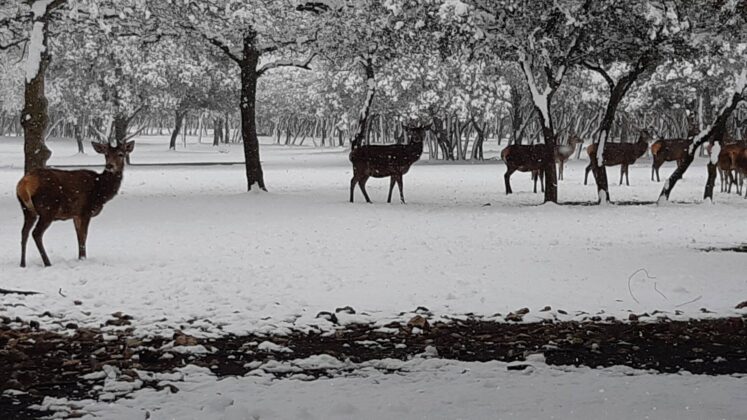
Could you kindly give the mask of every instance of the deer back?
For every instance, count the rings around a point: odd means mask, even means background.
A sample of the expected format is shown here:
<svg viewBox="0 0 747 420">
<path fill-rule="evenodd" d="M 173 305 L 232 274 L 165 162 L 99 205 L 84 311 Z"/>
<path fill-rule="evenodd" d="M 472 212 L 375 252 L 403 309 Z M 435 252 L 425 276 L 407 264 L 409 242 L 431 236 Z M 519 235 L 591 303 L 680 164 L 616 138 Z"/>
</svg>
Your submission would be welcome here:
<svg viewBox="0 0 747 420">
<path fill-rule="evenodd" d="M 54 220 L 64 220 L 86 214 L 94 216 L 100 212 L 104 204 L 115 195 L 121 183 L 121 176 L 117 177 L 112 174 L 99 174 L 93 171 L 83 170 L 68 171 L 52 169 L 37 169 L 24 176 L 18 184 L 17 189 L 18 198 L 29 208 L 40 214 L 44 214 Z M 110 180 L 109 184 L 105 188 L 103 180 Z"/>
<path fill-rule="evenodd" d="M 540 169 L 544 164 L 547 153 L 547 147 L 545 144 L 527 145 L 518 145 L 514 144 L 506 147 L 502 150 L 501 155 L 502 160 L 509 166 L 514 167 L 523 172 Z"/>
</svg>

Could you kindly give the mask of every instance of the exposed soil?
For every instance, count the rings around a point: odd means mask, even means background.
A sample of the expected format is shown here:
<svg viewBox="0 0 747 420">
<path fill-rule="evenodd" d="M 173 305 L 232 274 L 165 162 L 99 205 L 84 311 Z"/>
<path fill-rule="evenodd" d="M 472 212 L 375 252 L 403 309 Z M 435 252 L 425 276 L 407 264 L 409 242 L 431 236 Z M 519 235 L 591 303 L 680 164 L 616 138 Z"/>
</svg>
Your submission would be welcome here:
<svg viewBox="0 0 747 420">
<path fill-rule="evenodd" d="M 286 336 L 229 336 L 213 339 L 200 339 L 179 333 L 171 338 L 138 339 L 131 336 L 126 315 L 117 314 L 107 325 L 121 327 L 116 333 L 70 326 L 69 335 L 39 330 L 18 320 L 0 319 L 0 392 L 9 389 L 24 391 L 23 395 L 0 395 L 0 419 L 27 419 L 50 414 L 28 409 L 30 404 L 38 404 L 47 396 L 75 399 L 96 398 L 105 379 L 82 379 L 83 375 L 101 371 L 104 365 L 118 367 L 120 374 L 118 380 L 135 380 L 138 376 L 133 369 L 155 372 L 168 372 L 189 364 L 210 368 L 217 376 L 242 375 L 250 371 L 249 362 L 298 359 L 319 354 L 327 354 L 339 359 L 355 362 L 386 358 L 405 359 L 424 352 L 431 345 L 440 357 L 465 361 L 523 361 L 528 354 L 542 352 L 550 365 L 584 365 L 593 367 L 619 365 L 665 372 L 689 371 L 695 374 L 724 374 L 747 373 L 747 316 L 696 321 L 620 322 L 596 320 L 584 322 L 507 323 L 477 320 L 457 320 L 429 325 L 425 315 L 414 318 L 408 325 L 396 323 L 388 325 L 386 331 L 367 325 L 350 325 L 325 334 L 296 332 Z M 207 354 L 184 354 L 171 350 L 171 345 L 195 346 L 202 345 L 213 353 Z M 268 340 L 293 352 L 271 352 L 258 350 L 258 344 Z M 303 372 L 314 377 L 332 374 L 325 371 Z M 146 381 L 142 387 L 158 387 L 157 381 Z M 178 392 L 178 384 L 165 386 L 173 392 Z"/>
</svg>

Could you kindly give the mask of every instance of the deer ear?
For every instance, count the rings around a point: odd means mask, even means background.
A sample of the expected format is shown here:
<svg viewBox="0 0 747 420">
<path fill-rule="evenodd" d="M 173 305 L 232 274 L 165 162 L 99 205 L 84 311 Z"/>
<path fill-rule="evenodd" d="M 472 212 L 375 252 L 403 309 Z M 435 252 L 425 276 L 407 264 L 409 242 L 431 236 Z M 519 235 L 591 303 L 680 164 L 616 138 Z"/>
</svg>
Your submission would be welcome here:
<svg viewBox="0 0 747 420">
<path fill-rule="evenodd" d="M 125 152 L 127 153 L 131 153 L 134 149 L 135 143 L 134 141 L 130 141 L 130 142 L 125 143 Z"/>
<path fill-rule="evenodd" d="M 100 143 L 96 142 L 92 142 L 93 149 L 98 153 L 101 154 L 105 154 L 107 150 L 107 145 Z"/>
</svg>

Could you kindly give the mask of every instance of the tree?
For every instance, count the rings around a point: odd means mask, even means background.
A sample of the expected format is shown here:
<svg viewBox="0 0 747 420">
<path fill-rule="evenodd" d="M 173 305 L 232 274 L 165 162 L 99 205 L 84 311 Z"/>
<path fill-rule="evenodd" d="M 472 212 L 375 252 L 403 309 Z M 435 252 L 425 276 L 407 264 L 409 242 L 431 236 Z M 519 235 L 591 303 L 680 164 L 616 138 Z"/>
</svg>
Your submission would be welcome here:
<svg viewBox="0 0 747 420">
<path fill-rule="evenodd" d="M 745 100 L 747 85 L 747 16 L 747 0 L 739 0 L 728 2 L 713 2 L 704 7 L 699 4 L 687 4 L 682 13 L 686 14 L 693 27 L 693 36 L 687 40 L 693 48 L 710 57 L 719 57 L 719 68 L 726 73 L 732 73 L 733 86 L 724 93 L 721 107 L 714 117 L 711 123 L 701 129 L 695 136 L 684 161 L 665 182 L 657 202 L 660 204 L 668 201 L 672 190 L 693 162 L 698 148 L 707 142 L 722 145 L 727 126 L 727 121 L 737 107 Z M 704 198 L 711 198 L 715 173 L 714 162 L 709 164 L 709 178 Z M 712 151 L 717 157 L 718 149 Z"/>
<path fill-rule="evenodd" d="M 586 68 L 599 74 L 605 81 L 609 89 L 609 98 L 594 141 L 598 144 L 596 155 L 590 157 L 593 171 L 597 186 L 600 203 L 610 202 L 609 190 L 605 165 L 601 164 L 605 146 L 610 136 L 617 109 L 635 82 L 645 75 L 650 75 L 658 64 L 676 57 L 682 57 L 689 52 L 683 42 L 688 33 L 689 22 L 679 15 L 678 10 L 667 1 L 635 0 L 631 1 L 613 0 L 596 2 L 593 12 L 596 16 L 596 24 L 588 26 L 588 32 L 581 41 L 580 49 L 586 52 L 587 58 L 581 62 Z"/>
<path fill-rule="evenodd" d="M 541 126 L 544 143 L 542 150 L 543 170 L 546 182 L 545 202 L 557 202 L 557 177 L 554 156 L 557 134 L 553 119 L 552 100 L 570 69 L 582 60 L 581 41 L 589 27 L 593 24 L 589 0 L 551 0 L 531 1 L 500 0 L 496 1 L 475 0 L 457 1 L 448 1 L 442 10 L 444 14 L 460 25 L 462 30 L 479 39 L 478 52 L 487 59 L 515 61 L 522 72 Z"/>
<path fill-rule="evenodd" d="M 295 67 L 308 69 L 313 56 L 308 47 L 313 42 L 318 23 L 309 12 L 297 8 L 297 2 L 290 0 L 258 0 L 243 2 L 228 0 L 174 0 L 170 2 L 149 2 L 148 8 L 159 20 L 164 32 L 178 36 L 184 42 L 192 42 L 195 36 L 217 49 L 239 67 L 241 89 L 240 108 L 247 186 L 248 191 L 256 184 L 262 191 L 266 189 L 260 158 L 256 116 L 257 83 L 260 77 L 272 69 L 282 67 Z"/>
</svg>

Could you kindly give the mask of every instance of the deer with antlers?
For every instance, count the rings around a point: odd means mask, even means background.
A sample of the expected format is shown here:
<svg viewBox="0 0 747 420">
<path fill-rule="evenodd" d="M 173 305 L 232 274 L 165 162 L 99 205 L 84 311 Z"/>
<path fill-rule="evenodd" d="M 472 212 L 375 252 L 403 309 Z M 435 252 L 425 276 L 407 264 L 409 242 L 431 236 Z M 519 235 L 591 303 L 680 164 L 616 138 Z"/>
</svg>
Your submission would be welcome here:
<svg viewBox="0 0 747 420">
<path fill-rule="evenodd" d="M 105 170 L 100 173 L 88 170 L 64 170 L 44 168 L 34 170 L 25 175 L 17 184 L 16 193 L 24 215 L 21 243 L 21 267 L 26 267 L 26 247 L 29 234 L 33 226 L 32 235 L 45 266 L 51 265 L 43 244 L 43 235 L 53 221 L 73 219 L 78 241 L 79 259 L 86 259 L 86 242 L 90 220 L 101 212 L 105 203 L 111 200 L 118 192 L 121 185 L 126 157 L 134 150 L 134 141 L 114 146 L 104 143 L 92 143 L 94 150 L 105 156 Z"/>
<path fill-rule="evenodd" d="M 405 144 L 383 145 L 364 145 L 353 142 L 349 156 L 351 162 L 353 166 L 353 176 L 350 182 L 350 203 L 354 202 L 354 188 L 358 185 L 367 203 L 372 203 L 365 188 L 366 182 L 370 177 L 379 178 L 390 177 L 390 184 L 387 202 L 390 203 L 395 182 L 398 185 L 401 203 L 405 204 L 403 192 L 403 175 L 407 173 L 412 165 L 419 160 L 422 153 L 425 134 L 428 127 L 416 127 L 404 126 L 409 142 Z"/>
</svg>

